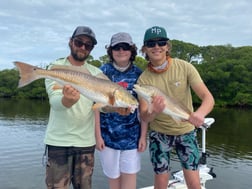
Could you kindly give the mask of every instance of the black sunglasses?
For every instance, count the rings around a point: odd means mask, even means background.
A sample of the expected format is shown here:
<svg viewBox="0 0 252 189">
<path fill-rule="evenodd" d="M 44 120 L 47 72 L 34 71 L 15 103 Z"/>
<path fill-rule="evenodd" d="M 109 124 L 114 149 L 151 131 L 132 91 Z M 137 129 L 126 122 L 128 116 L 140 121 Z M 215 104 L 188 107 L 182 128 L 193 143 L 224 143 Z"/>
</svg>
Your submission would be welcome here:
<svg viewBox="0 0 252 189">
<path fill-rule="evenodd" d="M 116 45 L 111 47 L 113 49 L 111 50 L 118 51 L 121 49 L 125 51 L 129 51 L 131 48 L 131 46 L 129 44 L 125 43 L 120 43 Z"/>
<path fill-rule="evenodd" d="M 161 40 L 157 40 L 159 41 L 147 41 L 143 44 L 147 47 L 150 48 L 152 48 L 156 46 L 156 44 L 161 47 L 167 45 L 167 41 Z"/>
<path fill-rule="evenodd" d="M 80 40 L 81 39 L 74 38 L 73 41 L 74 45 L 79 48 L 82 48 L 80 47 L 85 46 L 85 49 L 89 51 L 91 51 L 92 50 L 94 46 L 91 44 L 86 43 Z"/>
</svg>

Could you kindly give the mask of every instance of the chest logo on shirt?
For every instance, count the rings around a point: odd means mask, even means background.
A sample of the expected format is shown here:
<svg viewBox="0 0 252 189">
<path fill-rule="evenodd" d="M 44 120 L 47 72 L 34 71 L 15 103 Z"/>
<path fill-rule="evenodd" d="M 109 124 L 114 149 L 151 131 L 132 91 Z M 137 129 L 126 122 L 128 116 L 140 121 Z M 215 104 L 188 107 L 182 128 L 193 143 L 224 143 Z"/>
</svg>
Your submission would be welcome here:
<svg viewBox="0 0 252 189">
<path fill-rule="evenodd" d="M 126 89 L 127 89 L 128 85 L 128 83 L 126 82 L 117 82 L 117 84 L 118 84 Z"/>
<path fill-rule="evenodd" d="M 178 87 L 178 86 L 182 84 L 180 83 L 182 82 L 178 81 L 173 84 L 177 87 Z"/>
</svg>

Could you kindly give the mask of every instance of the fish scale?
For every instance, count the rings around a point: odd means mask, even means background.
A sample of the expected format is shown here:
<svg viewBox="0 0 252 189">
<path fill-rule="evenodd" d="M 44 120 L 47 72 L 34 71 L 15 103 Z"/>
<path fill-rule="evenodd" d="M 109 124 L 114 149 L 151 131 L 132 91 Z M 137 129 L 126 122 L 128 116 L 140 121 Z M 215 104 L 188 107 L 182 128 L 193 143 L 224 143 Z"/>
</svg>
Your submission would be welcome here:
<svg viewBox="0 0 252 189">
<path fill-rule="evenodd" d="M 161 96 L 164 98 L 165 108 L 163 111 L 163 113 L 172 117 L 175 121 L 188 120 L 190 116 L 190 113 L 184 109 L 182 108 L 184 107 L 173 99 L 164 94 L 161 90 L 156 87 L 149 85 L 143 85 L 135 84 L 133 90 L 137 93 L 139 97 L 141 97 L 146 101 L 148 102 L 150 108 L 151 105 L 150 105 L 154 96 Z"/>
</svg>

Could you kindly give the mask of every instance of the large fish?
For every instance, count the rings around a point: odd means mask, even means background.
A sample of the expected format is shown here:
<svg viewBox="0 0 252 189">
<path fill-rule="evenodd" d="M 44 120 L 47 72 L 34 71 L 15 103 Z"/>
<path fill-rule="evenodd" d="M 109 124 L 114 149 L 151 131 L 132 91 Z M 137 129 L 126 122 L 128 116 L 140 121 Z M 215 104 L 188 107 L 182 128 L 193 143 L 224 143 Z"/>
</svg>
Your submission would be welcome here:
<svg viewBox="0 0 252 189">
<path fill-rule="evenodd" d="M 38 79 L 44 78 L 51 79 L 57 82 L 61 85 L 69 84 L 75 88 L 83 95 L 98 104 L 97 107 L 109 106 L 116 107 L 121 107 L 130 108 L 133 113 L 138 106 L 138 100 L 133 96 L 125 89 L 121 86 L 111 81 L 102 73 L 98 76 L 92 76 L 88 70 L 77 66 L 70 66 L 56 65 L 52 66 L 50 70 L 43 69 L 21 62 L 16 61 L 15 64 L 19 71 L 20 78 L 18 87 L 22 87 Z"/>
<path fill-rule="evenodd" d="M 190 116 L 190 112 L 186 110 L 185 109 L 182 105 L 178 103 L 173 99 L 170 98 L 166 95 L 159 89 L 153 86 L 149 85 L 143 85 L 135 84 L 133 90 L 137 93 L 139 97 L 141 97 L 148 102 L 149 106 L 149 110 L 147 111 L 151 112 L 151 106 L 152 100 L 154 96 L 162 96 L 165 100 L 165 108 L 163 111 L 163 113 L 168 115 L 170 116 L 176 121 L 188 120 Z"/>
</svg>

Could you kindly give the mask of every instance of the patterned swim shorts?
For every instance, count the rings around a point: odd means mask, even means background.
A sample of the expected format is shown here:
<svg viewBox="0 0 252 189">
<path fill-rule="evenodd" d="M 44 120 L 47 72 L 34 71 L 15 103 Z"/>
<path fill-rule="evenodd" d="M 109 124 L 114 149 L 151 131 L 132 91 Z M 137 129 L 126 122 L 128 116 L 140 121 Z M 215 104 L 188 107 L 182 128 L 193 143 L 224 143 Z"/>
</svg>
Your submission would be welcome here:
<svg viewBox="0 0 252 189">
<path fill-rule="evenodd" d="M 189 133 L 182 135 L 175 136 L 169 135 L 164 134 L 153 131 L 150 131 L 149 136 L 149 143 L 150 141 L 149 148 L 150 156 L 154 171 L 157 174 L 168 173 L 170 168 L 170 153 L 173 148 L 176 150 L 176 154 L 177 154 L 183 168 L 190 170 L 197 170 L 198 168 L 199 161 L 200 157 L 197 140 L 196 134 L 196 130 Z"/>
</svg>

